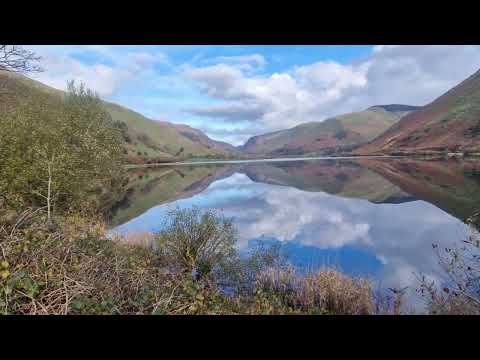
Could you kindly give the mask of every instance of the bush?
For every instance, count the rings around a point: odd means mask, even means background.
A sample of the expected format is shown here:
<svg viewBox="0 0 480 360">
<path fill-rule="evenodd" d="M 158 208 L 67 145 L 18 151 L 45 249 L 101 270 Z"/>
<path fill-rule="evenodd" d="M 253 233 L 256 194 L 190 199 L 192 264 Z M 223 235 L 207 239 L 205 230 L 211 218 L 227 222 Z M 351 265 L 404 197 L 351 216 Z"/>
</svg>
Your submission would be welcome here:
<svg viewBox="0 0 480 360">
<path fill-rule="evenodd" d="M 157 241 L 159 250 L 164 258 L 168 259 L 169 263 L 185 272 L 193 272 L 198 279 L 207 275 L 214 269 L 214 266 L 219 266 L 223 263 L 236 256 L 235 243 L 235 232 L 232 220 L 216 214 L 211 211 L 202 212 L 199 208 L 195 208 L 189 209 L 176 209 L 169 212 L 165 228 L 157 234 Z"/>
</svg>

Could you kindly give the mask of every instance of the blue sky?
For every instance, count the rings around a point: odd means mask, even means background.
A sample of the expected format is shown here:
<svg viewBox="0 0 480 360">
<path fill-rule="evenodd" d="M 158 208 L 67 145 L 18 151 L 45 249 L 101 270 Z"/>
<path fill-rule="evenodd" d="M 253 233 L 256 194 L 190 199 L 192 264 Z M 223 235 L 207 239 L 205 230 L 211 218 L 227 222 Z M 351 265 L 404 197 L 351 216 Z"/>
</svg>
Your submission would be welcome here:
<svg viewBox="0 0 480 360">
<path fill-rule="evenodd" d="M 422 105 L 432 100 L 480 68 L 480 46 L 474 46 L 279 46 L 105 46 L 48 45 L 50 46 L 29 46 L 43 57 L 44 72 L 34 76 L 39 80 L 56 88 L 65 89 L 67 80 L 72 79 L 83 82 L 89 87 L 97 91 L 102 98 L 124 105 L 153 119 L 187 124 L 205 131 L 211 137 L 238 145 L 246 141 L 250 136 L 291 127 L 307 121 L 320 121 L 339 114 L 362 110 L 373 105 L 395 103 Z"/>
</svg>

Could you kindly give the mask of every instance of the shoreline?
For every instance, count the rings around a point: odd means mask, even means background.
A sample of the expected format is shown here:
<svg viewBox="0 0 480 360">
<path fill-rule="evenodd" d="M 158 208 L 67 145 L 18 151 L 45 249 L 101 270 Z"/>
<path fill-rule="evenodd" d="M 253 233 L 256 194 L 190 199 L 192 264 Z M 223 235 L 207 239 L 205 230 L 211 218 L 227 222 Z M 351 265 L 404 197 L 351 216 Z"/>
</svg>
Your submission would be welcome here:
<svg viewBox="0 0 480 360">
<path fill-rule="evenodd" d="M 217 164 L 233 164 L 242 163 L 265 162 L 278 162 L 301 161 L 324 160 L 348 160 L 362 158 L 400 158 L 406 156 L 382 155 L 369 155 L 367 156 L 341 156 L 331 157 L 327 156 L 309 157 L 281 158 L 250 159 L 226 160 L 207 160 L 189 161 L 167 162 L 162 163 L 142 164 L 131 164 L 125 165 L 130 169 L 147 167 L 168 166 L 194 165 Z"/>
<path fill-rule="evenodd" d="M 300 161 L 327 160 L 347 160 L 358 159 L 381 158 L 402 158 L 431 159 L 473 159 L 480 160 L 480 156 L 476 154 L 468 155 L 458 155 L 457 153 L 441 154 L 428 154 L 416 153 L 418 154 L 375 155 L 357 155 L 335 156 L 323 156 L 301 157 L 278 158 L 244 159 L 229 160 L 225 159 L 211 160 L 197 160 L 153 163 L 139 164 L 126 164 L 127 169 L 144 168 L 148 167 L 169 166 L 197 165 L 214 164 L 227 164 L 250 163 L 256 163 Z"/>
</svg>

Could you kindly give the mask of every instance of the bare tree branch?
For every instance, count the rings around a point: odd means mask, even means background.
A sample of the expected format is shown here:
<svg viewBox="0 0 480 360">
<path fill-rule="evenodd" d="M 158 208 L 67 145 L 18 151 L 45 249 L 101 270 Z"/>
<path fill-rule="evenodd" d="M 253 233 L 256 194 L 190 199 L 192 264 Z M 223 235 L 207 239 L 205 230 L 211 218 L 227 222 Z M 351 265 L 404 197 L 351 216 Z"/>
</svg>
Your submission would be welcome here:
<svg viewBox="0 0 480 360">
<path fill-rule="evenodd" d="M 37 64 L 42 58 L 34 53 L 34 52 L 27 50 L 20 46 L 14 45 L 0 45 L 0 70 L 11 71 L 9 72 L 25 73 L 40 72 L 44 70 Z"/>
</svg>

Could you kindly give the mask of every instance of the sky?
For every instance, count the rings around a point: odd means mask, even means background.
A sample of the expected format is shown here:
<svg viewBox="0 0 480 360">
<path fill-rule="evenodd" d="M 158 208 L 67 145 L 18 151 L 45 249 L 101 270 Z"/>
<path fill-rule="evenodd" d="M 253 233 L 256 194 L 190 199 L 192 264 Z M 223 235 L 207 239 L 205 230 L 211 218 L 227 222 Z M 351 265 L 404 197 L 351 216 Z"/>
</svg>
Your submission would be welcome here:
<svg viewBox="0 0 480 360">
<path fill-rule="evenodd" d="M 75 45 L 25 46 L 40 55 L 45 71 L 31 77 L 55 88 L 65 89 L 68 80 L 76 80 L 96 91 L 104 99 L 123 105 L 152 119 L 187 124 L 203 131 L 213 139 L 240 145 L 252 136 L 288 128 L 310 121 L 321 121 L 333 116 L 365 109 L 373 105 L 392 104 L 425 105 L 472 74 L 480 68 L 480 45 L 453 46 L 445 45 L 392 45 L 364 46 L 358 45 L 278 46 L 198 45 L 139 46 Z"/>
</svg>

